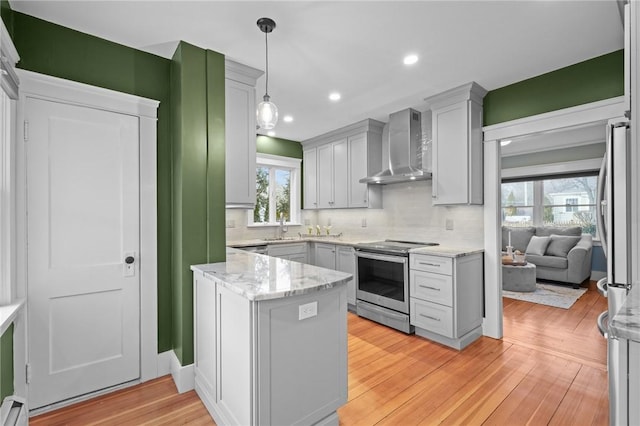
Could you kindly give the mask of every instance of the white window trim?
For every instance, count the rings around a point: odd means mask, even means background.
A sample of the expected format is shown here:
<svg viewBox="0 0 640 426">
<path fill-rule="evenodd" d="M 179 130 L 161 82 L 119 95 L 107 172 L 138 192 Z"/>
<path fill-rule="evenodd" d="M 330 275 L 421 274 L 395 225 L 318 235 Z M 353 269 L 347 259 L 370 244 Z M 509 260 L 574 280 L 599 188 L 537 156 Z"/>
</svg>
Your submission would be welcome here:
<svg viewBox="0 0 640 426">
<path fill-rule="evenodd" d="M 290 202 L 291 220 L 285 223 L 288 226 L 299 226 L 300 218 L 301 196 L 300 192 L 301 184 L 301 159 L 268 154 L 258 153 L 256 157 L 256 168 L 263 166 L 291 169 L 290 192 L 292 196 Z M 247 227 L 256 227 L 254 228 L 280 226 L 279 222 L 254 223 L 253 218 L 253 210 L 249 210 L 247 217 Z"/>
</svg>

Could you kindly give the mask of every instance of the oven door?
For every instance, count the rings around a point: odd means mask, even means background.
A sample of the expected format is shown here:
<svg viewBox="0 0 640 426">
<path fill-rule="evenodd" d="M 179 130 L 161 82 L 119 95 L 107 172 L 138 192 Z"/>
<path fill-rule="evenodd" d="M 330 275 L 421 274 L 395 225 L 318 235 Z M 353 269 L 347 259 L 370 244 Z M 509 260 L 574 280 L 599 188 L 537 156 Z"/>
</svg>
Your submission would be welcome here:
<svg viewBox="0 0 640 426">
<path fill-rule="evenodd" d="M 365 301 L 397 311 L 407 314 L 409 313 L 408 257 L 356 251 L 357 261 L 357 290 L 356 295 L 357 299 Z"/>
</svg>

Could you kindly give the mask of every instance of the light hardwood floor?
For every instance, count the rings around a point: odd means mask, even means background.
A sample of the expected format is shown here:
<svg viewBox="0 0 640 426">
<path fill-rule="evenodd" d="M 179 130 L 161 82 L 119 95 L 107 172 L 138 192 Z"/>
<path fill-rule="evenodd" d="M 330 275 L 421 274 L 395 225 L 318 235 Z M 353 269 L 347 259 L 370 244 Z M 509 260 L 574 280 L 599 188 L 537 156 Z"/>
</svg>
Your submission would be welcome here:
<svg viewBox="0 0 640 426">
<path fill-rule="evenodd" d="M 596 292 L 594 283 L 590 283 L 590 289 L 568 311 L 504 298 L 504 339 L 496 340 L 484 337 L 459 352 L 415 336 L 408 336 L 351 314 L 348 319 L 349 338 L 349 402 L 339 410 L 340 425 L 408 425 L 412 424 L 501 425 L 608 425 L 608 407 L 606 357 L 606 342 L 597 331 L 596 316 L 606 309 L 606 300 Z M 153 381 L 32 418 L 30 425 L 174 425 L 181 424 L 210 425 L 214 424 L 194 391 L 178 395 L 170 377 L 166 376 Z"/>
</svg>

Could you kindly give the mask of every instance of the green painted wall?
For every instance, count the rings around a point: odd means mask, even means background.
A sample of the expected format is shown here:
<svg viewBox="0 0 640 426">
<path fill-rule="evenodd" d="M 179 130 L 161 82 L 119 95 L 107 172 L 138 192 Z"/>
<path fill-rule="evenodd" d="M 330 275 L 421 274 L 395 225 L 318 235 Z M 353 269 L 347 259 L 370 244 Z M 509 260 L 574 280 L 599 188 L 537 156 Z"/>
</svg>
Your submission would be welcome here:
<svg viewBox="0 0 640 426">
<path fill-rule="evenodd" d="M 191 265 L 225 260 L 225 231 L 224 106 L 224 56 L 181 41 L 172 59 L 171 71 L 173 151 L 173 220 L 172 287 L 174 321 L 172 338 L 174 351 L 183 366 L 193 363 L 193 294 Z"/>
<path fill-rule="evenodd" d="M 256 141 L 256 149 L 258 153 L 269 154 L 302 159 L 303 155 L 303 150 L 300 142 L 280 138 L 258 135 Z"/>
<path fill-rule="evenodd" d="M 5 25 L 10 36 L 13 38 L 13 12 L 10 7 L 8 0 L 0 0 L 0 16 Z"/>
<path fill-rule="evenodd" d="M 12 323 L 8 329 L 4 332 L 0 338 L 0 401 L 9 395 L 12 395 L 14 391 L 14 383 L 13 348 L 13 341 L 14 327 Z"/>
<path fill-rule="evenodd" d="M 484 125 L 489 125 L 570 107 L 624 95 L 624 54 L 622 49 L 614 52 L 512 84 L 489 92 L 484 99 Z"/>
<path fill-rule="evenodd" d="M 158 351 L 162 352 L 171 349 L 172 309 L 171 304 L 171 153 L 170 116 L 170 91 L 169 78 L 171 61 L 166 59 L 60 26 L 14 11 L 14 43 L 21 57 L 18 66 L 24 69 L 149 98 L 160 101 L 157 126 L 158 219 Z"/>
</svg>

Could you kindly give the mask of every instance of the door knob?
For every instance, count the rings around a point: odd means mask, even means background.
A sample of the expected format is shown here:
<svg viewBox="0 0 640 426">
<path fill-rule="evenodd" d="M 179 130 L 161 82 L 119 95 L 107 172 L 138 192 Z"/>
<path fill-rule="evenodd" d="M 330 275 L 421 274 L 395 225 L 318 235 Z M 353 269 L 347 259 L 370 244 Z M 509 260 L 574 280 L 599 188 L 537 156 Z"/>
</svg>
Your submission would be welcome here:
<svg viewBox="0 0 640 426">
<path fill-rule="evenodd" d="M 133 256 L 127 256 L 125 259 L 125 263 L 127 264 L 131 264 L 134 263 L 135 259 Z"/>
</svg>

